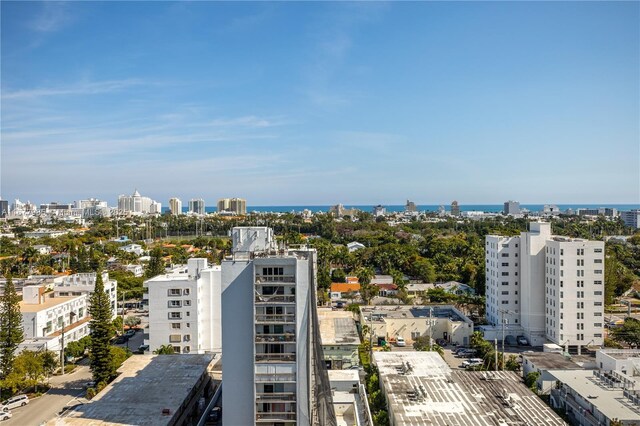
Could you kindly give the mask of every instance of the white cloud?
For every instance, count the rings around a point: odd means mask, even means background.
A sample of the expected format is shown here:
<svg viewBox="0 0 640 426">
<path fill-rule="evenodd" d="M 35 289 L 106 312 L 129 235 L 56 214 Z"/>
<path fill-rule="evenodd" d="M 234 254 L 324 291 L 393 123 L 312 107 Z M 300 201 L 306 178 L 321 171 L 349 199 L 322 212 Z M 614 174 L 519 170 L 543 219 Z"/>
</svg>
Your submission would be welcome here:
<svg viewBox="0 0 640 426">
<path fill-rule="evenodd" d="M 51 33 L 59 30 L 71 21 L 71 15 L 68 9 L 68 4 L 65 2 L 47 1 L 42 3 L 42 7 L 40 13 L 35 18 L 28 22 L 28 27 L 34 31 L 42 33 Z"/>
<path fill-rule="evenodd" d="M 126 79 L 124 80 L 113 80 L 94 82 L 82 82 L 69 86 L 65 86 L 42 88 L 19 90 L 2 94 L 2 100 L 15 99 L 27 99 L 53 96 L 76 95 L 93 95 L 119 91 L 134 86 L 149 84 L 137 79 Z"/>
</svg>

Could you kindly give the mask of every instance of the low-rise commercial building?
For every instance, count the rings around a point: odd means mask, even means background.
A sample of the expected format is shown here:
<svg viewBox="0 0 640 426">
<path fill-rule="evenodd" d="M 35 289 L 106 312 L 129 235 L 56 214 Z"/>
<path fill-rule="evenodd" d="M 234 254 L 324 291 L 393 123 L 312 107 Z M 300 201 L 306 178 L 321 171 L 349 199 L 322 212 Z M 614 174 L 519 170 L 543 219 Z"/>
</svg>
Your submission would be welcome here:
<svg viewBox="0 0 640 426">
<path fill-rule="evenodd" d="M 358 354 L 358 347 L 360 343 L 360 339 L 352 313 L 348 311 L 336 310 L 324 308 L 318 308 L 318 314 L 324 359 L 328 369 L 347 369 L 353 366 L 359 365 Z"/>
<path fill-rule="evenodd" d="M 124 425 L 157 426 L 194 425 L 198 423 L 207 401 L 213 396 L 215 385 L 212 374 L 214 356 L 210 354 L 176 356 L 156 355 L 141 355 L 133 356 L 126 360 L 118 370 L 119 376 L 88 403 L 80 406 L 63 417 L 49 422 L 50 425 L 102 425 L 107 426 Z M 204 404 L 199 402 L 204 399 Z"/>
<path fill-rule="evenodd" d="M 473 330 L 473 322 L 453 306 L 447 305 L 412 306 L 404 305 L 380 305 L 378 306 L 361 306 L 360 311 L 360 324 L 369 326 L 373 333 L 372 337 L 374 344 L 382 340 L 389 341 L 395 341 L 398 336 L 402 337 L 408 345 L 412 344 L 418 337 L 429 336 L 434 339 L 443 339 L 449 342 L 468 346 Z"/>
<path fill-rule="evenodd" d="M 379 371 L 380 386 L 387 402 L 389 422 L 390 426 L 433 425 L 451 426 L 528 425 L 560 426 L 565 424 L 543 401 L 523 384 L 521 378 L 514 372 L 506 371 L 490 372 L 451 370 L 437 352 L 393 351 L 391 352 L 373 352 L 373 360 Z"/>
<path fill-rule="evenodd" d="M 569 356 L 559 353 L 537 352 L 530 352 L 521 354 L 523 375 L 526 378 L 529 373 L 540 373 L 536 385 L 539 393 L 544 394 L 548 394 L 555 385 L 555 378 L 548 372 L 551 370 L 582 370 L 583 366 L 581 362 L 576 362 Z"/>
</svg>

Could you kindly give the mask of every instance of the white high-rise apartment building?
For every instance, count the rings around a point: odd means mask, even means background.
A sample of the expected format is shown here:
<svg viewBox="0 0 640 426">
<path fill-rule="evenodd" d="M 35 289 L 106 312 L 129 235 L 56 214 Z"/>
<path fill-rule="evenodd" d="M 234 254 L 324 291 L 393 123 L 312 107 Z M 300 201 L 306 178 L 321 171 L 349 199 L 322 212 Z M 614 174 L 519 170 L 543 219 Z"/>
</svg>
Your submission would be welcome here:
<svg viewBox="0 0 640 426">
<path fill-rule="evenodd" d="M 121 195 L 118 198 L 118 210 L 122 212 L 145 214 L 161 214 L 161 203 L 155 201 L 148 197 L 143 197 L 136 189 L 131 196 Z"/>
<path fill-rule="evenodd" d="M 166 274 L 159 275 L 144 282 L 145 293 L 143 298 L 148 300 L 149 314 L 149 334 L 145 338 L 145 344 L 149 345 L 149 350 L 153 351 L 164 345 L 171 345 L 176 353 L 220 353 L 222 341 L 221 334 L 221 267 L 209 265 L 206 259 L 193 258 L 188 260 L 188 264 L 179 267 Z"/>
<path fill-rule="evenodd" d="M 205 214 L 205 201 L 201 198 L 199 199 L 191 199 L 189 202 L 189 212 L 194 214 L 203 215 Z"/>
<path fill-rule="evenodd" d="M 311 362 L 310 341 L 311 295 L 315 288 L 316 266 L 316 251 L 311 249 L 290 250 L 286 249 L 277 250 L 271 228 L 234 228 L 232 232 L 233 244 L 233 257 L 222 262 L 222 337 L 225 354 L 224 358 L 225 394 L 222 402 L 226 425 L 309 425 L 311 412 L 310 369 Z"/>
<path fill-rule="evenodd" d="M 182 213 L 182 201 L 178 198 L 173 197 L 169 201 L 169 207 L 172 215 L 181 215 Z"/>
<path fill-rule="evenodd" d="M 494 325 L 506 324 L 511 328 L 520 328 L 532 345 L 539 346 L 548 341 L 567 346 L 601 345 L 603 341 L 604 267 L 604 242 L 570 238 L 551 235 L 550 223 L 532 222 L 528 232 L 522 232 L 520 236 L 507 237 L 492 235 L 486 236 L 486 304 L 487 320 Z"/>
</svg>

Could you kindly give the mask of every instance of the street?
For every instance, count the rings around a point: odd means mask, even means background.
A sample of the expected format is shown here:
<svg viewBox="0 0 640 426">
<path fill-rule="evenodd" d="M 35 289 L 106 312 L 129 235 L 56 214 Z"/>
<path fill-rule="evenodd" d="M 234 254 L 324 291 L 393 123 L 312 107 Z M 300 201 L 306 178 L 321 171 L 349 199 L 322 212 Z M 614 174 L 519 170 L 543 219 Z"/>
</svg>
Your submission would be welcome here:
<svg viewBox="0 0 640 426">
<path fill-rule="evenodd" d="M 85 390 L 83 387 L 84 383 L 90 381 L 92 376 L 88 366 L 80 365 L 72 373 L 61 376 L 55 376 L 50 378 L 51 389 L 45 394 L 37 398 L 30 400 L 29 404 L 23 407 L 12 409 L 12 418 L 4 422 L 3 425 L 30 426 L 37 426 L 45 423 L 50 420 L 55 418 L 65 406 L 71 406 L 81 402 L 78 398 L 85 402 L 84 398 Z"/>
</svg>

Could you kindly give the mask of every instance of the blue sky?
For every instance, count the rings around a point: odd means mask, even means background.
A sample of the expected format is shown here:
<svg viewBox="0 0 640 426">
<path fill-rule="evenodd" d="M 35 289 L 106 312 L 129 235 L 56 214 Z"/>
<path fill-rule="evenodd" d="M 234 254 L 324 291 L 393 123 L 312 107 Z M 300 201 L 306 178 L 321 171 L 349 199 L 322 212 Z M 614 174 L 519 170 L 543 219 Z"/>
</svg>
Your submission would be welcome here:
<svg viewBox="0 0 640 426">
<path fill-rule="evenodd" d="M 636 2 L 489 2 L 359 3 L 93 2 L 1 2 L 1 197 L 44 202 L 96 197 L 115 203 L 118 194 L 138 191 L 167 204 L 170 197 L 203 197 L 211 206 L 218 197 L 245 197 L 250 205 L 402 203 L 408 198 L 422 204 L 449 203 L 453 198 L 464 204 L 499 203 L 511 198 L 526 203 L 640 203 L 640 4 Z"/>
</svg>

